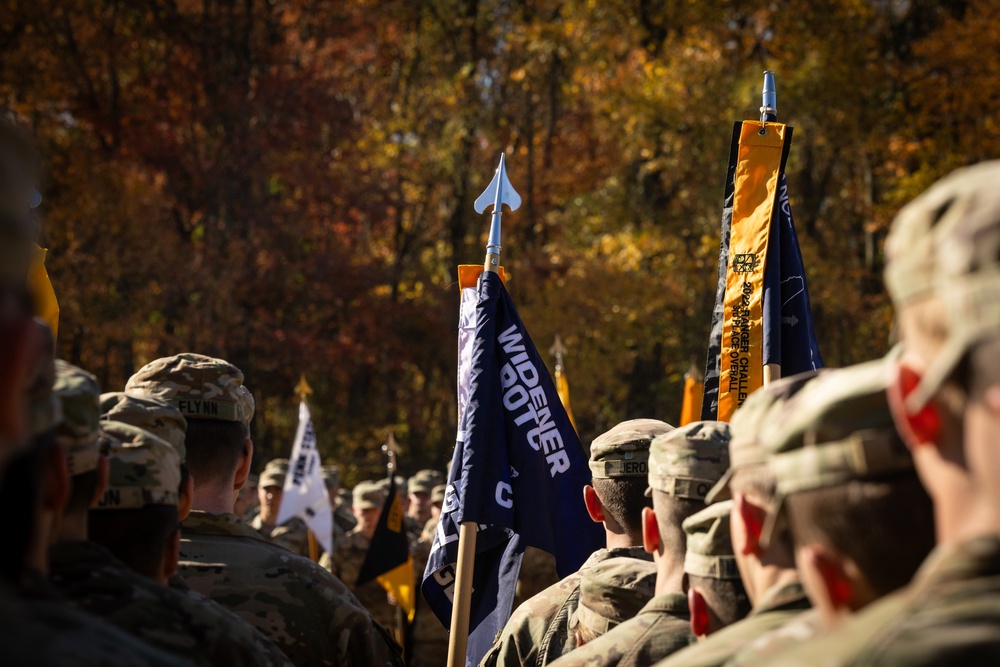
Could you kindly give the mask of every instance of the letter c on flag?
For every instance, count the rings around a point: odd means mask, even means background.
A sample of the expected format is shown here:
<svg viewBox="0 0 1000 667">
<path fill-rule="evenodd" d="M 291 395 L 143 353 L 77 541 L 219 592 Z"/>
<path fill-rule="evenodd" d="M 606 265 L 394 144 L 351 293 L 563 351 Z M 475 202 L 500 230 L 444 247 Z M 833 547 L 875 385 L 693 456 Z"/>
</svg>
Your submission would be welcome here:
<svg viewBox="0 0 1000 667">
<path fill-rule="evenodd" d="M 496 502 L 501 506 L 509 509 L 513 507 L 513 502 L 511 497 L 512 493 L 512 489 L 510 485 L 503 481 L 497 483 L 495 498 Z"/>
</svg>

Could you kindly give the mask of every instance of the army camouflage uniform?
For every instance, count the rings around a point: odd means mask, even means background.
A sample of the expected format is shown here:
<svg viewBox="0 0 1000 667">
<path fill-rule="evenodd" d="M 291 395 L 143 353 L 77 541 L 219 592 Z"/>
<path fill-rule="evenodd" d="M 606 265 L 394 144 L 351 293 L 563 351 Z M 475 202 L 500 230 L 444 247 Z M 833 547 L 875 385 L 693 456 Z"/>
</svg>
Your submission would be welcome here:
<svg viewBox="0 0 1000 667">
<path fill-rule="evenodd" d="M 885 283 L 898 313 L 936 296 L 947 322 L 945 338 L 926 363 L 919 385 L 905 398 L 911 411 L 933 398 L 977 345 L 1000 338 L 1000 284 L 996 251 L 1000 234 L 1000 161 L 992 161 L 955 171 L 900 211 L 887 238 Z M 993 533 L 937 545 L 908 586 L 870 605 L 825 637 L 809 644 L 817 653 L 790 650 L 774 662 L 779 665 L 998 665 L 1000 656 L 1000 535 Z M 981 468 L 964 450 L 962 467 Z M 981 470 L 979 475 L 992 473 L 992 484 L 997 485 L 996 471 Z"/>
<path fill-rule="evenodd" d="M 828 627 L 819 609 L 814 608 L 803 612 L 782 626 L 752 641 L 731 659 L 725 663 L 725 667 L 768 667 L 788 651 L 803 644 L 812 641 L 828 632 Z"/>
<path fill-rule="evenodd" d="M 655 596 L 632 618 L 595 640 L 564 656 L 552 665 L 618 667 L 648 665 L 691 644 L 695 639 L 691 631 L 687 597 L 682 591 L 668 591 Z M 705 495 L 724 473 L 728 466 L 729 426 L 720 422 L 696 422 L 657 436 L 649 446 L 647 477 L 650 489 L 676 497 L 704 501 Z"/>
<path fill-rule="evenodd" d="M 411 653 L 407 661 L 409 667 L 443 667 L 447 661 L 449 632 L 431 609 L 427 605 L 420 591 L 420 584 L 432 544 L 433 534 L 430 540 L 421 540 L 414 547 L 412 551 L 417 588 L 416 609 L 414 620 L 411 626 Z"/>
<path fill-rule="evenodd" d="M 56 588 L 82 609 L 115 625 L 150 645 L 185 658 L 198 665 L 291 665 L 290 661 L 274 644 L 243 621 L 207 599 L 194 599 L 157 583 L 130 569 L 102 547 L 89 541 L 56 543 L 50 551 L 52 581 Z"/>
<path fill-rule="evenodd" d="M 189 587 L 228 608 L 271 639 L 296 665 L 402 665 L 398 646 L 337 579 L 307 559 L 267 542 L 253 529 L 234 514 L 193 511 L 182 525 L 180 572 Z M 208 419 L 236 422 L 248 427 L 254 412 L 254 399 L 243 383 L 242 371 L 225 361 L 191 353 L 186 353 L 150 362 L 129 379 L 125 392 L 167 400 L 187 418 Z"/>
<path fill-rule="evenodd" d="M 656 663 L 656 667 L 716 667 L 724 664 L 755 639 L 788 623 L 811 606 L 800 583 L 795 582 L 787 585 L 772 587 L 755 606 L 748 617 L 714 633 L 706 640 L 690 646 Z"/>
<path fill-rule="evenodd" d="M 260 513 L 249 521 L 249 525 L 259 532 L 268 541 L 283 547 L 304 557 L 310 557 L 308 533 L 308 528 L 304 521 L 298 517 L 292 517 L 280 525 L 264 524 Z M 260 475 L 258 482 L 259 488 L 265 488 L 271 486 L 283 487 L 289 467 L 289 460 L 282 458 L 269 461 Z"/>
<path fill-rule="evenodd" d="M 377 621 L 387 628 L 397 628 L 397 607 L 389 602 L 386 590 L 376 581 L 372 580 L 360 586 L 356 583 L 362 566 L 369 550 L 370 540 L 361 532 L 360 526 L 350 530 L 339 545 L 335 545 L 333 555 L 325 554 L 320 561 L 320 565 L 329 570 L 349 587 Z M 385 494 L 381 485 L 371 482 L 363 482 L 354 489 L 354 505 L 359 509 L 384 506 Z"/>
<path fill-rule="evenodd" d="M 579 604 L 568 625 L 580 641 L 592 641 L 636 616 L 654 596 L 657 570 L 653 563 L 632 558 L 612 558 L 582 572 Z"/>
<path fill-rule="evenodd" d="M 310 561 L 268 542 L 235 515 L 193 511 L 182 526 L 180 572 L 190 587 L 232 610 L 275 642 L 295 664 L 368 665 L 402 665 L 399 649 L 385 629 L 373 622 L 372 617 L 338 579 Z"/>
<path fill-rule="evenodd" d="M 581 574 L 579 570 L 544 590 L 517 607 L 493 646 L 480 663 L 481 667 L 500 665 L 507 667 L 525 666 L 540 667 L 576 648 L 575 635 L 569 631 L 569 620 L 578 605 Z M 674 430 L 672 426 L 658 420 L 639 419 L 623 422 L 597 438 L 591 444 L 590 466 L 593 476 L 602 478 L 645 477 L 647 472 L 648 451 L 651 440 L 658 435 Z M 639 546 L 598 550 L 583 564 L 582 570 L 606 559 L 617 556 L 626 556 L 649 561 L 653 558 Z"/>
</svg>

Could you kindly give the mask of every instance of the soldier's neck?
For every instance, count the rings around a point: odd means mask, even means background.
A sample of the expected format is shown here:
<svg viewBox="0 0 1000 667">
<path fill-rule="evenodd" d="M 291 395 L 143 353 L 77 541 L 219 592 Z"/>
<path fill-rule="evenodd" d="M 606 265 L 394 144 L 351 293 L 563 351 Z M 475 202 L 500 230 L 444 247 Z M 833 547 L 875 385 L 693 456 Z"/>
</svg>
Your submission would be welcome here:
<svg viewBox="0 0 1000 667">
<path fill-rule="evenodd" d="M 641 534 L 635 534 L 619 532 L 614 532 L 610 530 L 605 525 L 606 541 L 606 547 L 609 549 L 620 548 L 641 547 L 643 544 Z"/>
<path fill-rule="evenodd" d="M 198 484 L 196 477 L 195 486 L 192 504 L 192 509 L 216 514 L 233 513 L 235 505 L 236 495 L 231 488 L 220 488 L 210 485 Z"/>
<path fill-rule="evenodd" d="M 684 580 L 683 557 L 679 557 L 666 553 L 654 555 L 657 571 L 655 591 L 656 596 L 672 593 L 684 593 Z"/>
</svg>

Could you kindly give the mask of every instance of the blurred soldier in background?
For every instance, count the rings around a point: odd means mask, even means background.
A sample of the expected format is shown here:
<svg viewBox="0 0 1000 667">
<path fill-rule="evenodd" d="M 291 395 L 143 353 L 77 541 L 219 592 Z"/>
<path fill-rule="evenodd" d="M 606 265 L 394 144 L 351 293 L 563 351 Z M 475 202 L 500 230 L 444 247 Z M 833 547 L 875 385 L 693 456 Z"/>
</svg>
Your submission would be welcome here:
<svg viewBox="0 0 1000 667">
<path fill-rule="evenodd" d="M 292 517 L 280 525 L 276 525 L 283 495 L 283 489 L 289 468 L 289 459 L 279 458 L 268 462 L 259 477 L 259 513 L 249 524 L 269 541 L 305 557 L 310 557 L 309 549 L 308 526 L 298 517 Z"/>
</svg>

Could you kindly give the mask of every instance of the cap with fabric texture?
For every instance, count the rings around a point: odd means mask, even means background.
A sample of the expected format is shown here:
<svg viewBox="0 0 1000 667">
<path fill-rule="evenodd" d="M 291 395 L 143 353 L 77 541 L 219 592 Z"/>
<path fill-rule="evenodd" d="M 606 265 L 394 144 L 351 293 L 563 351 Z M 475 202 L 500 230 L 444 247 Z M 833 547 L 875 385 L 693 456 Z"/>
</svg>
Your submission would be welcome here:
<svg viewBox="0 0 1000 667">
<path fill-rule="evenodd" d="M 29 413 L 29 428 L 31 435 L 36 436 L 52 429 L 62 420 L 61 405 L 53 390 L 56 371 L 54 353 L 55 341 L 52 333 L 48 326 L 36 318 L 31 326 L 36 328 L 41 339 L 41 351 L 37 356 L 34 366 L 31 371 L 26 396 Z"/>
<path fill-rule="evenodd" d="M 926 370 L 918 387 L 907 399 L 907 408 L 915 412 L 926 404 L 971 347 L 981 341 L 1000 336 L 1000 186 L 1000 159 L 957 170 L 937 183 L 902 209 L 893 222 L 886 244 L 885 283 L 897 310 L 927 296 L 936 295 L 944 309 L 947 337 L 941 350 Z"/>
<path fill-rule="evenodd" d="M 649 451 L 649 466 L 648 479 L 650 490 L 656 490 L 676 497 L 703 500 L 729 466 L 729 451 L 730 431 L 728 423 L 714 421 L 702 421 L 689 424 L 654 438 Z"/>
<path fill-rule="evenodd" d="M 808 385 L 789 402 L 785 417 L 775 430 L 769 445 L 773 454 L 768 464 L 776 479 L 779 498 L 800 491 L 843 484 L 854 480 L 879 478 L 913 469 L 912 456 L 895 429 L 886 394 L 889 358 L 827 372 Z"/>
<path fill-rule="evenodd" d="M 142 396 L 151 396 L 166 401 L 175 407 L 187 418 L 205 419 L 236 422 L 249 424 L 253 417 L 255 406 L 251 393 L 243 384 L 244 376 L 240 369 L 224 360 L 193 353 L 183 353 L 171 357 L 161 358 L 147 364 L 129 379 L 125 388 L 126 393 Z"/>
<path fill-rule="evenodd" d="M 386 495 L 386 488 L 382 483 L 371 481 L 365 481 L 358 484 L 352 491 L 352 496 L 353 506 L 358 509 L 362 509 L 379 508 L 383 507 Z"/>
<path fill-rule="evenodd" d="M 730 530 L 730 518 L 733 505 L 732 500 L 715 503 L 685 519 L 682 524 L 686 537 L 687 546 L 684 564 L 685 573 L 694 576 L 726 580 L 736 580 L 740 578 L 733 547 Z"/>
<path fill-rule="evenodd" d="M 444 483 L 445 479 L 444 474 L 436 470 L 429 469 L 425 469 L 419 471 L 409 479 L 409 489 L 411 493 L 431 493 L 435 487 Z"/>
<path fill-rule="evenodd" d="M 656 568 L 654 563 L 627 557 L 613 557 L 581 570 L 579 604 L 569 621 L 570 630 L 581 624 L 599 634 L 603 634 L 636 615 L 655 594 Z"/>
<path fill-rule="evenodd" d="M 66 450 L 68 468 L 71 476 L 79 475 L 95 470 L 99 459 L 98 436 L 100 415 L 98 405 L 100 389 L 95 376 L 84 370 L 63 360 L 55 360 L 55 373 L 54 392 L 60 403 L 62 419 L 56 430 L 56 439 Z"/>
<path fill-rule="evenodd" d="M 283 487 L 290 467 L 290 461 L 286 458 L 280 458 L 269 461 L 260 475 L 258 484 L 260 488 L 273 487 Z"/>
<path fill-rule="evenodd" d="M 186 448 L 185 441 L 187 422 L 179 410 L 165 401 L 147 396 L 137 396 L 123 392 L 112 392 L 101 395 L 101 404 L 102 418 L 130 424 L 145 430 L 170 443 L 177 450 L 182 462 L 186 462 Z"/>
<path fill-rule="evenodd" d="M 650 419 L 635 419 L 620 423 L 605 433 L 594 439 L 591 444 L 589 465 L 594 478 L 646 477 L 648 471 L 648 463 L 650 443 L 658 436 L 671 431 L 675 428 L 662 421 Z"/>
<path fill-rule="evenodd" d="M 447 488 L 447 484 L 441 484 L 434 487 L 431 493 L 431 500 L 432 504 L 440 503 L 443 504 L 445 497 Z"/>
<path fill-rule="evenodd" d="M 179 454 L 173 446 L 152 434 L 132 425 L 119 422 L 105 421 L 101 423 L 102 439 L 106 442 L 109 467 L 108 489 L 96 507 L 97 510 L 138 509 L 153 505 L 177 506 L 179 486 L 181 478 Z"/>
<path fill-rule="evenodd" d="M 807 383 L 824 371 L 809 371 L 776 380 L 752 393 L 734 414 L 731 423 L 731 438 L 729 446 L 729 468 L 708 495 L 706 501 L 710 503 L 731 498 L 729 484 L 735 470 L 765 463 L 768 457 L 768 451 L 765 446 L 768 436 L 768 430 L 774 427 L 779 420 L 776 416 L 781 413 L 787 401 L 799 391 Z"/>
<path fill-rule="evenodd" d="M 323 465 L 321 468 L 321 472 L 324 482 L 327 486 L 340 486 L 341 482 L 341 473 L 339 467 L 336 465 Z"/>
</svg>

